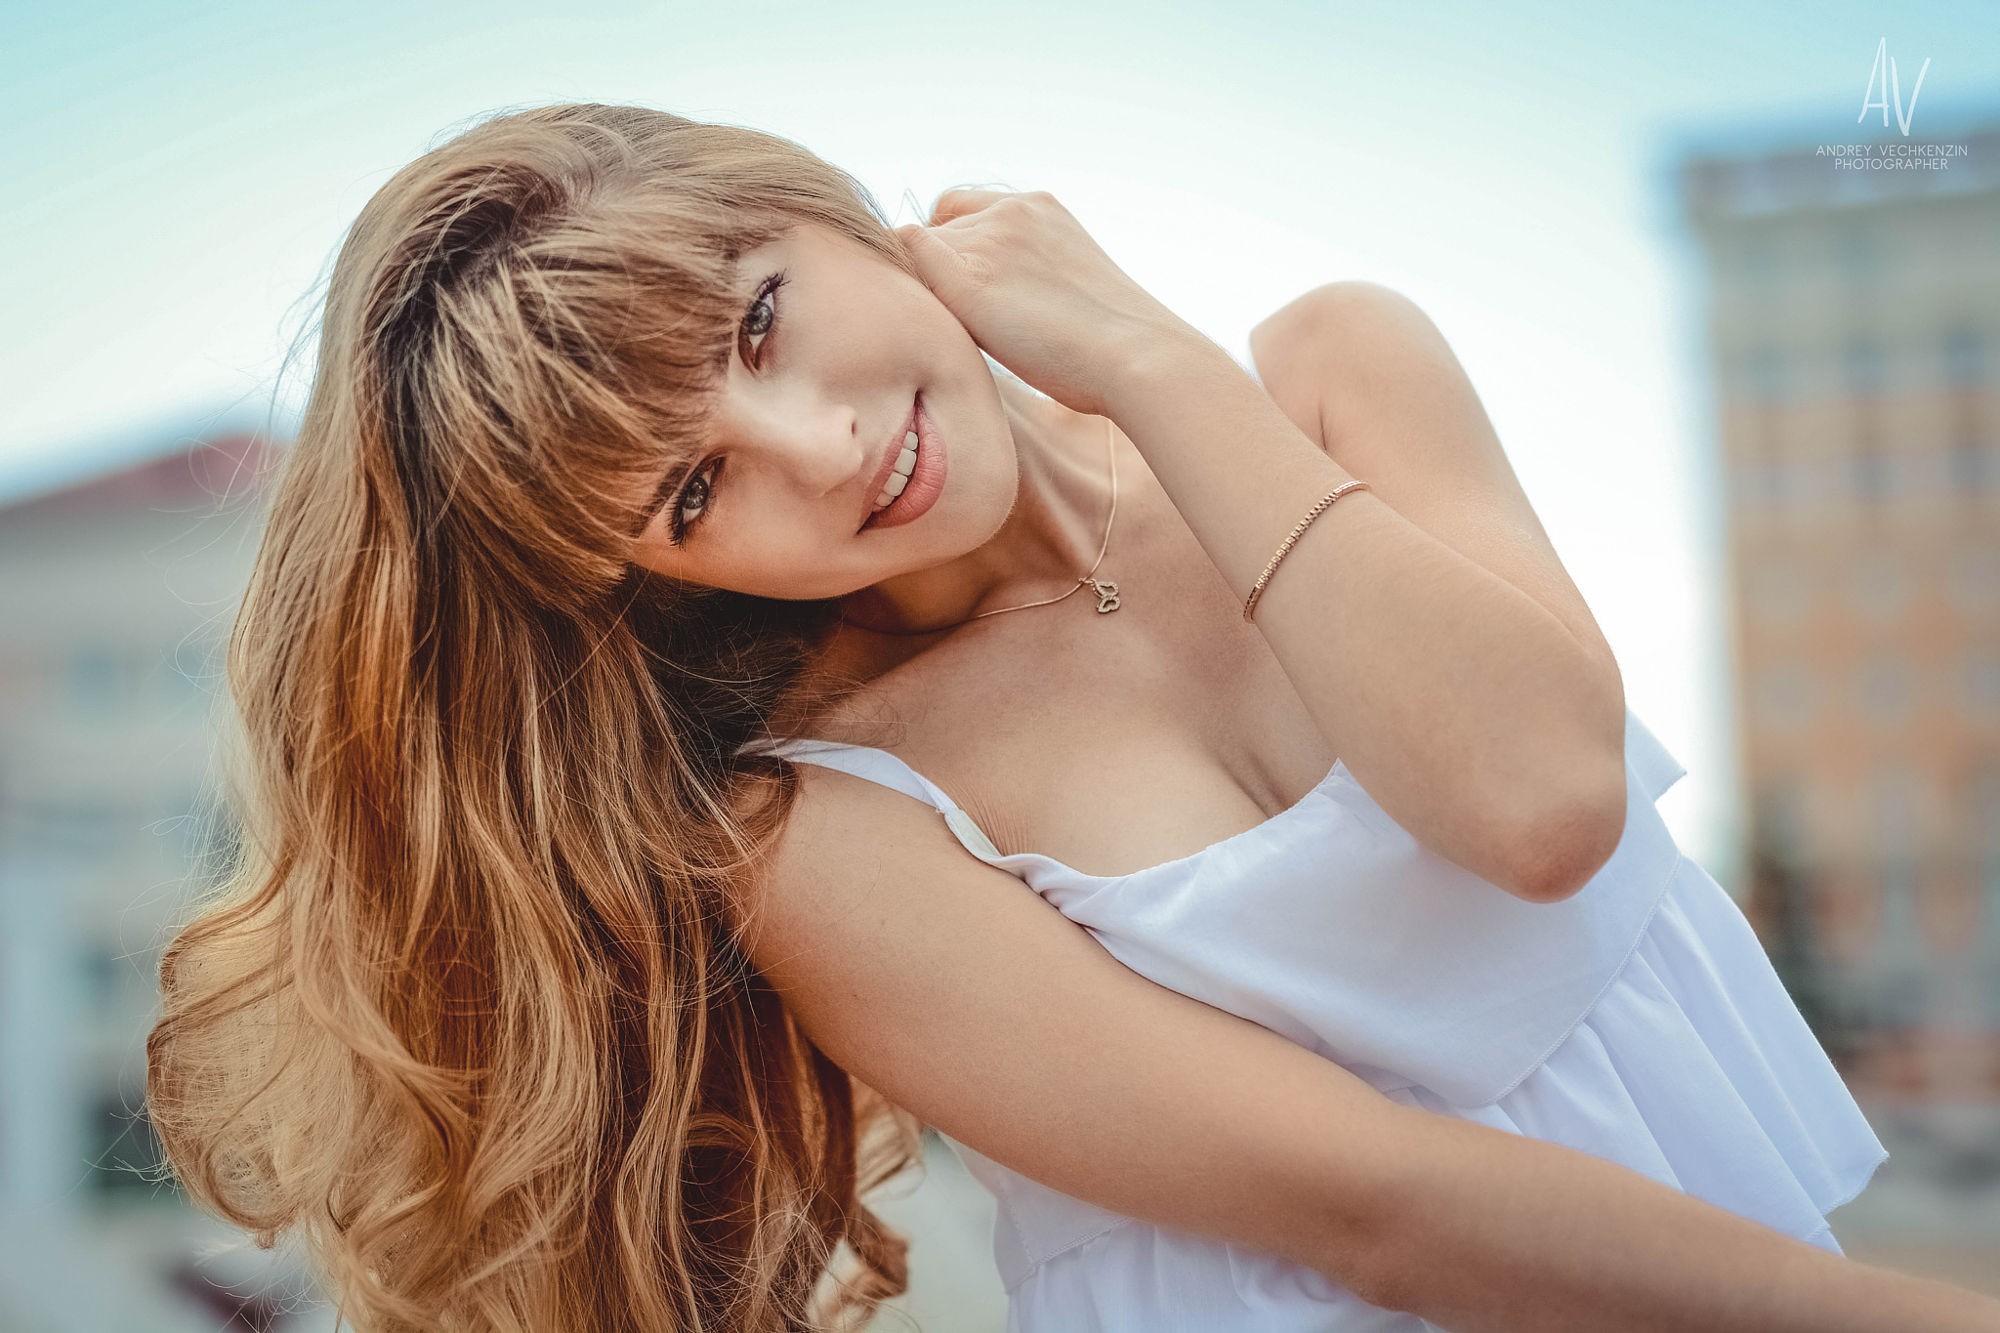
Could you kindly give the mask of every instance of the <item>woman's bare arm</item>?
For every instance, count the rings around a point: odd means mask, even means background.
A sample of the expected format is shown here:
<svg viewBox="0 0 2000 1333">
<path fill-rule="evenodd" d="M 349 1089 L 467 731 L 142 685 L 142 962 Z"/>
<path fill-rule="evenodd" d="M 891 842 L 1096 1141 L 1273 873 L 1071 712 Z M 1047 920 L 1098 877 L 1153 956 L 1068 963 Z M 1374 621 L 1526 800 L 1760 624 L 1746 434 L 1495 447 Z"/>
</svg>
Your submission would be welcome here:
<svg viewBox="0 0 2000 1333">
<path fill-rule="evenodd" d="M 1373 488 L 1347 493 L 1303 532 L 1270 579 L 1254 619 L 1325 740 L 1393 819 L 1428 847 L 1481 878 L 1532 902 L 1569 896 L 1590 879 L 1617 848 L 1625 821 L 1623 685 L 1614 660 L 1527 592 L 1408 517 L 1396 505 L 1411 493 L 1476 484 L 1443 464 L 1474 455 L 1467 420 L 1478 404 L 1454 358 L 1417 336 L 1418 322 L 1377 313 L 1369 362 L 1353 369 L 1363 407 L 1348 406 L 1340 427 L 1369 447 L 1330 452 L 1222 350 L 1186 326 L 1161 329 L 1129 351 L 1108 404 L 1110 415 L 1133 441 L 1225 581 L 1243 599 L 1293 526 L 1334 487 L 1358 478 Z M 1287 395 L 1309 361 L 1306 334 L 1267 333 L 1256 344 L 1275 394 Z M 1490 493 L 1472 497 L 1497 512 L 1501 497 Z"/>
<path fill-rule="evenodd" d="M 1607 678 L 1619 675 L 1613 650 L 1563 563 L 1516 473 L 1475 386 L 1442 331 L 1419 305 L 1396 290 L 1371 282 L 1345 279 L 1311 288 L 1266 317 L 1247 335 L 1251 358 L 1266 392 L 1305 436 L 1357 477 L 1369 478 L 1374 492 L 1406 519 L 1533 598 L 1599 659 Z"/>
<path fill-rule="evenodd" d="M 1121 964 L 1013 877 L 968 855 L 928 805 L 840 771 L 801 765 L 802 791 L 765 874 L 740 903 L 746 948 L 816 1043 L 854 1075 L 951 1137 L 1049 1187 L 1125 1215 L 1266 1251 L 1321 1271 L 1364 1299 L 1465 1331 L 1592 1327 L 1758 1333 L 1994 1328 L 2000 1306 L 1966 1292 L 1848 1262 L 1585 1154 L 1398 1105 L 1335 1065 L 1257 1026 L 1149 982 Z"/>
</svg>

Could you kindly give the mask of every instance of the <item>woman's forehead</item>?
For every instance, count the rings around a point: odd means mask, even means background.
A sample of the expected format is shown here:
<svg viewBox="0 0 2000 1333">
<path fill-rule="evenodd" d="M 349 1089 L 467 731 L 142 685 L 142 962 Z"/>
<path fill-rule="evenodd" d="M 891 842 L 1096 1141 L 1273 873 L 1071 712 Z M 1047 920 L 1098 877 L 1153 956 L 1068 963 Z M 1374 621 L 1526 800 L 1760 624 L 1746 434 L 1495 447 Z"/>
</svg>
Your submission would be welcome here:
<svg viewBox="0 0 2000 1333">
<path fill-rule="evenodd" d="M 806 256 L 833 261 L 864 261 L 880 258 L 869 247 L 853 237 L 822 223 L 802 221 L 786 232 L 745 253 L 745 257 L 773 258 L 781 256 L 790 259 Z"/>
</svg>

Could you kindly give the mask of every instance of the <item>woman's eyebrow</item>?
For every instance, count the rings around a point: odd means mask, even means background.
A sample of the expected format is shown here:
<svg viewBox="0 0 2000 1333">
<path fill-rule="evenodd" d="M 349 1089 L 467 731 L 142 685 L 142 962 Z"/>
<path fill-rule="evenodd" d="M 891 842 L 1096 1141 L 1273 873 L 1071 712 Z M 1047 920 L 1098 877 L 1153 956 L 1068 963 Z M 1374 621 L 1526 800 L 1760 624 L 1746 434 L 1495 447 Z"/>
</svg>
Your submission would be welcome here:
<svg viewBox="0 0 2000 1333">
<path fill-rule="evenodd" d="M 642 510 L 631 536 L 633 540 L 637 540 L 672 499 L 695 464 L 695 455 L 690 454 L 669 467 Z"/>
</svg>

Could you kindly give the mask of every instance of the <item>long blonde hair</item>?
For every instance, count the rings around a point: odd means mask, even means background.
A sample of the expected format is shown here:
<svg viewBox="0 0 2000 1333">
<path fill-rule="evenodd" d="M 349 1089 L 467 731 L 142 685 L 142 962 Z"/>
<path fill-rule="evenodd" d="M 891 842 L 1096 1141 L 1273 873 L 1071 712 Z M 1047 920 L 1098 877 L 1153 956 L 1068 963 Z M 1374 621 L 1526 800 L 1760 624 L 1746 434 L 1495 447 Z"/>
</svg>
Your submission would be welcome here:
<svg viewBox="0 0 2000 1333">
<path fill-rule="evenodd" d="M 329 280 L 311 396 L 274 491 L 252 578 L 230 641 L 228 675 L 246 762 L 234 801 L 243 836 L 225 880 L 164 954 L 164 1011 L 149 1040 L 148 1109 L 175 1175 L 198 1202 L 269 1243 L 295 1229 L 341 1313 L 362 1329 L 753 1330 L 851 1326 L 906 1286 L 905 1245 L 859 1199 L 915 1159 L 915 1125 L 817 1052 L 737 948 L 727 903 L 787 815 L 797 776 L 787 762 L 736 753 L 786 709 L 808 711 L 838 604 L 776 601 L 670 582 L 630 565 L 631 536 L 653 481 L 699 437 L 739 329 L 735 257 L 805 221 L 834 228 L 915 274 L 877 205 L 858 182 L 787 139 L 636 107 L 564 104 L 489 119 L 403 168 L 368 202 L 345 239 Z"/>
</svg>

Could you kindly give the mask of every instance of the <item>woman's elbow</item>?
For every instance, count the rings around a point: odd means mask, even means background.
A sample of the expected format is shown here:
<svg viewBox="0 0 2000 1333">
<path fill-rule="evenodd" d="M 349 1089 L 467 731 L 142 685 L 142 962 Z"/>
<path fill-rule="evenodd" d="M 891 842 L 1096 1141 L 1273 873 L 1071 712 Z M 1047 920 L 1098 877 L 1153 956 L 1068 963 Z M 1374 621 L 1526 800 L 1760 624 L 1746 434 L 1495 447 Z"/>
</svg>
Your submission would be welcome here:
<svg viewBox="0 0 2000 1333">
<path fill-rule="evenodd" d="M 1514 895 L 1534 903 L 1555 903 L 1572 897 L 1596 877 L 1621 845 L 1626 823 L 1628 794 L 1622 763 L 1615 774 L 1535 824 L 1533 832 L 1520 841 L 1516 870 L 1506 888 Z"/>
</svg>

